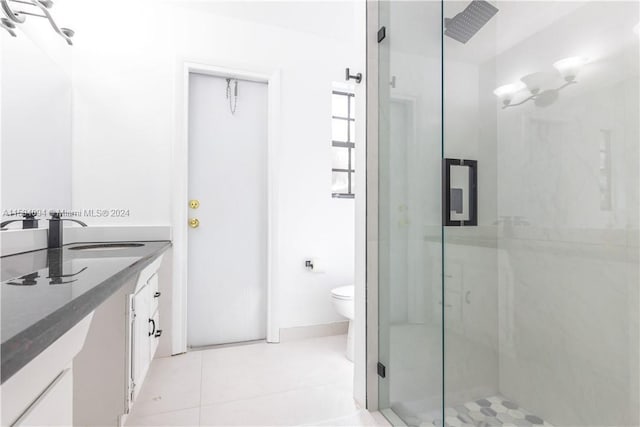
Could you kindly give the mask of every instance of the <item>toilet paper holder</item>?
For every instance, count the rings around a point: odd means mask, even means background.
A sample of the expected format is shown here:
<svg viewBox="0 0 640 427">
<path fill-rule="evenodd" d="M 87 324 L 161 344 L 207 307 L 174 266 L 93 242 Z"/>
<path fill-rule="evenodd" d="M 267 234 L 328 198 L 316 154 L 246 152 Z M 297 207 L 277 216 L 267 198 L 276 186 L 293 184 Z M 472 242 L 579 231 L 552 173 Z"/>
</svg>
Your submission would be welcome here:
<svg viewBox="0 0 640 427">
<path fill-rule="evenodd" d="M 321 259 L 315 258 L 307 258 L 304 262 L 304 266 L 307 271 L 314 273 L 324 273 L 325 271 L 325 266 Z"/>
</svg>

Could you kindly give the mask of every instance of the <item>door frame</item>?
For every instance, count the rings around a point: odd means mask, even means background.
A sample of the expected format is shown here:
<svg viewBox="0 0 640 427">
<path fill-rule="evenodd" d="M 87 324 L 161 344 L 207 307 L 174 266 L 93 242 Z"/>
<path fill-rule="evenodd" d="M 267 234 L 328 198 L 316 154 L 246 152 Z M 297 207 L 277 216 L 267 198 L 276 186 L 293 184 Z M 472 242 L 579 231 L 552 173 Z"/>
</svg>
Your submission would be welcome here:
<svg viewBox="0 0 640 427">
<path fill-rule="evenodd" d="M 378 244 L 379 236 L 378 231 L 379 221 L 378 212 L 379 172 L 378 168 L 379 154 L 378 150 L 379 144 L 379 83 L 380 79 L 378 41 L 377 37 L 380 24 L 380 3 L 376 1 L 366 1 L 366 8 L 366 113 L 366 172 L 365 176 L 366 196 L 366 231 L 365 279 L 366 297 L 366 342 L 365 347 L 366 369 L 365 373 L 366 407 L 369 411 L 375 411 L 379 409 L 379 389 L 377 367 L 379 356 L 379 316 L 378 267 L 379 255 Z"/>
<path fill-rule="evenodd" d="M 267 84 L 268 96 L 267 119 L 268 124 L 267 141 L 267 297 L 266 340 L 271 343 L 279 342 L 279 321 L 277 309 L 278 293 L 278 273 L 277 268 L 279 255 L 278 234 L 278 151 L 280 136 L 280 93 L 281 83 L 280 70 L 276 69 L 264 71 L 257 68 L 250 70 L 223 65 L 214 65 L 184 61 L 180 73 L 180 82 L 178 82 L 176 120 L 177 124 L 173 150 L 173 195 L 172 200 L 173 264 L 172 315 L 172 354 L 179 354 L 187 351 L 188 322 L 187 318 L 188 272 L 188 208 L 189 130 L 189 74 L 200 74 L 223 78 L 230 77 Z"/>
</svg>

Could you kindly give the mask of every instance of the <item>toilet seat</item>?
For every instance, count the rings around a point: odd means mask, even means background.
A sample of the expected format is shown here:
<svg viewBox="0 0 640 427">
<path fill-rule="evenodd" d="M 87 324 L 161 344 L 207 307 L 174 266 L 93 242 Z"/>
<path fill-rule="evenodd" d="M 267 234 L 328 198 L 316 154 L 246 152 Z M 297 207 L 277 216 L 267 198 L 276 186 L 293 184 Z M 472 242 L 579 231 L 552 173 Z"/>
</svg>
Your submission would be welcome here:
<svg viewBox="0 0 640 427">
<path fill-rule="evenodd" d="M 346 286 L 338 287 L 331 290 L 332 297 L 337 299 L 344 300 L 352 300 L 354 297 L 354 286 L 352 285 L 348 285 Z"/>
</svg>

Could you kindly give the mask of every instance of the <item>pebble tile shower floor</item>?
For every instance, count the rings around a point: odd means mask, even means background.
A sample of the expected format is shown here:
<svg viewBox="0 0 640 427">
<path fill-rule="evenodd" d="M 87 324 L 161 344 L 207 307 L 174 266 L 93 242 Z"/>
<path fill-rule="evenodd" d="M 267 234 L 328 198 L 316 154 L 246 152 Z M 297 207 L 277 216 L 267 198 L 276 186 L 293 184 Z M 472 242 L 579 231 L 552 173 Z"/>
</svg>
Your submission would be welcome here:
<svg viewBox="0 0 640 427">
<path fill-rule="evenodd" d="M 507 427 L 533 427 L 538 426 L 553 427 L 552 425 L 536 415 L 531 413 L 514 402 L 499 395 L 464 403 L 466 404 L 445 408 L 445 427 L 467 427 L 471 426 L 480 427 L 500 426 Z M 421 427 L 438 426 L 442 426 L 442 422 L 439 411 L 427 416 L 428 420 L 421 424 Z"/>
</svg>

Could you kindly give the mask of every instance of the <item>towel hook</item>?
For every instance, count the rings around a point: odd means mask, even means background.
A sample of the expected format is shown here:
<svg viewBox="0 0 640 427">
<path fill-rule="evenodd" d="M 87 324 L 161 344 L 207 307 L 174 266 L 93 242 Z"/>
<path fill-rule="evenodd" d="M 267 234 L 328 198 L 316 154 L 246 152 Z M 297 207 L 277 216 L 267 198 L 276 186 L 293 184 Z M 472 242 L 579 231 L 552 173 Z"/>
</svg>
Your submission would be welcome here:
<svg viewBox="0 0 640 427">
<path fill-rule="evenodd" d="M 358 83 L 361 83 L 362 79 L 362 73 L 358 73 L 354 75 L 351 75 L 350 72 L 350 68 L 346 68 L 345 71 L 345 78 L 347 81 L 351 79 L 355 80 L 357 84 Z"/>
</svg>

